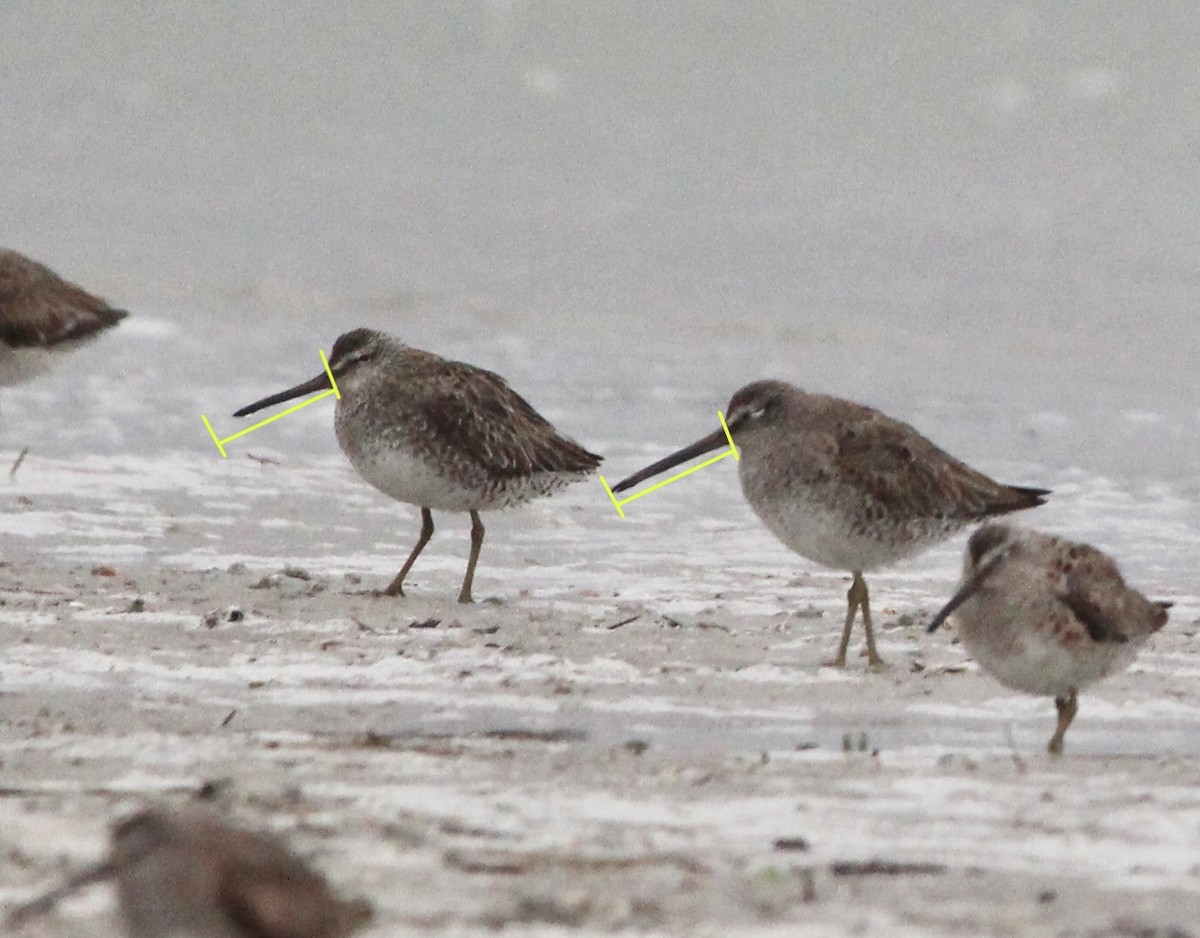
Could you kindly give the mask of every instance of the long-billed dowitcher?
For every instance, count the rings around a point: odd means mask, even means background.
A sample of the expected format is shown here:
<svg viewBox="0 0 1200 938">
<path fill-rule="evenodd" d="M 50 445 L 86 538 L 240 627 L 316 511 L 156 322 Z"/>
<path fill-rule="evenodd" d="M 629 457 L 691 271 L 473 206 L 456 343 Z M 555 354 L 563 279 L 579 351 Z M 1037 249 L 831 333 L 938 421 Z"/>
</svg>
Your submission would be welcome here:
<svg viewBox="0 0 1200 938">
<path fill-rule="evenodd" d="M 65 885 L 12 911 L 7 922 L 14 928 L 34 916 L 49 911 L 58 900 L 89 883 L 115 878 L 121 914 L 131 938 L 345 938 L 371 920 L 371 906 L 361 899 L 343 900 L 335 894 L 323 876 L 297 857 L 279 837 L 234 827 L 204 808 L 174 809 L 151 807 L 113 825 L 109 858 L 71 878 Z"/>
<path fill-rule="evenodd" d="M 1153 602 L 1125 583 L 1114 561 L 1093 546 L 1008 525 L 988 523 L 975 531 L 968 542 L 960 588 L 928 626 L 932 633 L 952 614 L 967 651 L 1001 683 L 1010 688 L 1054 698 L 1058 716 L 1057 728 L 1047 747 L 1050 753 L 1061 753 L 1065 732 L 1076 714 L 1078 691 L 1100 679 L 1128 667 L 1149 637 L 1167 623 L 1169 603 Z"/>
<path fill-rule="evenodd" d="M 112 308 L 103 300 L 64 280 L 47 267 L 15 251 L 0 249 L 0 385 L 11 385 L 28 380 L 49 369 L 57 354 L 82 344 L 127 316 L 127 311 Z"/>
<path fill-rule="evenodd" d="M 1047 490 L 1001 485 L 938 448 L 910 426 L 869 407 L 828 396 L 808 393 L 782 381 L 766 380 L 748 384 L 732 395 L 725 419 L 740 454 L 738 473 L 744 496 L 766 527 L 791 550 L 817 563 L 852 572 L 847 614 L 836 656 L 826 664 L 843 668 L 857 609 L 862 611 L 869 664 L 882 665 L 875 645 L 864 573 L 916 554 L 980 519 L 1042 504 Z M 619 482 L 613 491 L 622 491 L 677 465 L 728 444 L 723 428 Z"/>
<path fill-rule="evenodd" d="M 561 434 L 496 373 L 407 346 L 382 332 L 359 327 L 337 338 L 328 364 L 341 392 L 334 415 L 338 444 L 361 476 L 384 494 L 421 508 L 422 525 L 417 544 L 385 593 L 403 596 L 403 580 L 434 532 L 432 511 L 469 512 L 472 522 L 470 554 L 458 601 L 472 603 L 472 582 L 485 531 L 479 512 L 508 507 L 554 492 L 593 473 L 602 460 Z M 292 398 L 330 388 L 328 376 L 324 374 L 240 409 L 234 415 L 240 417 Z"/>
</svg>

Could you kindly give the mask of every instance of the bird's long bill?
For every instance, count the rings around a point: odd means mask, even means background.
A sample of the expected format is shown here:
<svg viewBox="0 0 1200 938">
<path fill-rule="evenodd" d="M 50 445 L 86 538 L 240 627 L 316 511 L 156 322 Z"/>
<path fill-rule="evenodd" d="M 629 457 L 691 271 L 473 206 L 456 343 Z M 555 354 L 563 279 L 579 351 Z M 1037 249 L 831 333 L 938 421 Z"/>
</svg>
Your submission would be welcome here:
<svg viewBox="0 0 1200 938">
<path fill-rule="evenodd" d="M 246 416 L 260 410 L 291 399 L 324 390 L 331 389 L 331 385 L 327 374 L 323 373 L 316 377 L 292 388 L 267 397 L 239 409 L 232 415 L 236 417 Z"/>
<path fill-rule="evenodd" d="M 106 860 L 73 875 L 64 883 L 33 900 L 12 908 L 4 921 L 7 926 L 14 929 L 30 919 L 47 913 L 63 898 L 88 885 L 112 877 L 117 869 L 111 860 Z"/>
<path fill-rule="evenodd" d="M 1003 558 L 1003 555 L 997 555 L 978 568 L 934 617 L 927 629 L 928 634 L 935 632 L 953 612 L 967 600 L 979 587 L 985 578 L 993 572 Z"/>
<path fill-rule="evenodd" d="M 631 488 L 644 480 L 666 471 L 680 464 L 722 447 L 727 447 L 729 443 L 724 429 L 719 429 L 690 445 L 654 463 L 626 478 L 613 487 L 613 492 L 620 492 Z"/>
</svg>

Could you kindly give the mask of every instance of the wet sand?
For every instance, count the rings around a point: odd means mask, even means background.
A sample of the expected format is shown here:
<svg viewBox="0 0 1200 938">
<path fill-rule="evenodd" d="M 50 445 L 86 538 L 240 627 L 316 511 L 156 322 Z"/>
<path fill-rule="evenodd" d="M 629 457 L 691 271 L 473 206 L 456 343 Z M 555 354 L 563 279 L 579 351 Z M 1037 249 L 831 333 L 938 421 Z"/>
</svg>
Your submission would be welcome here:
<svg viewBox="0 0 1200 938">
<path fill-rule="evenodd" d="M 813 934 L 1186 935 L 1200 917 L 1200 699 L 1191 647 L 1200 625 L 1195 597 L 1180 597 L 1171 622 L 1128 671 L 1085 694 L 1061 760 L 1042 751 L 1053 727 L 1053 703 L 1008 692 L 969 663 L 949 632 L 927 637 L 922 628 L 953 580 L 957 541 L 929 562 L 870 577 L 886 671 L 872 674 L 858 657 L 844 673 L 819 666 L 835 645 L 848 579 L 775 552 L 763 531 L 693 519 L 672 551 L 642 554 L 626 529 L 630 556 L 611 551 L 586 489 L 489 522 L 475 607 L 453 604 L 465 554 L 464 525 L 449 518 L 416 569 L 408 599 L 378 597 L 415 526 L 410 512 L 351 487 L 347 514 L 318 521 L 314 506 L 345 467 L 319 460 L 291 468 L 243 460 L 184 474 L 182 463 L 155 461 L 140 478 L 127 463 L 34 461 L 2 518 L 10 536 L 30 549 L 0 566 L 0 785 L 0 902 L 23 900 L 102 852 L 107 820 L 148 799 L 185 800 L 213 780 L 236 818 L 282 831 L 339 884 L 378 903 L 373 935 L 583 934 L 756 935 Z M 100 886 L 23 931 L 27 935 L 113 935 L 113 895 Z M 722 566 L 690 553 L 708 535 L 731 546 Z M 286 543 L 326 553 L 325 561 L 274 557 Z M 179 506 L 207 486 L 208 513 L 188 515 Z"/>
</svg>

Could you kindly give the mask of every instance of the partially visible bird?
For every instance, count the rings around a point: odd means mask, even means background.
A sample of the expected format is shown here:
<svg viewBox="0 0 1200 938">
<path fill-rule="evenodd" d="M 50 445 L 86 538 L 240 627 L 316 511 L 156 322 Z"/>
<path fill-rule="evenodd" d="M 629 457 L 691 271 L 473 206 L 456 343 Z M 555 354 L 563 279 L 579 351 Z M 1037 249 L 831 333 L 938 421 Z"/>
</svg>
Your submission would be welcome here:
<svg viewBox="0 0 1200 938">
<path fill-rule="evenodd" d="M 432 511 L 469 512 L 472 522 L 470 555 L 458 602 L 471 603 L 473 576 L 485 533 L 479 512 L 508 507 L 554 492 L 593 473 L 602 460 L 559 432 L 496 373 L 411 347 L 388 335 L 361 327 L 338 337 L 328 363 L 340 393 L 335 412 L 335 433 L 340 446 L 360 476 L 384 494 L 421 508 L 422 525 L 418 541 L 385 594 L 404 596 L 403 580 L 434 532 Z M 308 381 L 237 410 L 238 418 L 299 396 L 331 388 L 329 377 L 323 373 Z"/>
<path fill-rule="evenodd" d="M 844 668 L 856 610 L 862 609 L 868 660 L 873 667 L 883 664 L 875 645 L 864 572 L 886 567 L 942 541 L 964 527 L 988 517 L 1041 505 L 1048 490 L 1000 484 L 941 450 L 912 427 L 869 407 L 830 396 L 809 393 L 780 380 L 763 380 L 746 385 L 733 394 L 724 417 L 739 454 L 738 473 L 744 497 L 768 529 L 787 547 L 813 562 L 852 572 L 847 613 L 836 657 L 825 664 Z M 613 487 L 618 493 L 686 461 L 729 445 L 723 428 L 630 476 Z"/>
<path fill-rule="evenodd" d="M 986 524 L 975 531 L 968 542 L 960 587 L 928 627 L 932 633 L 952 614 L 965 649 L 1004 686 L 1054 698 L 1058 716 L 1057 728 L 1047 746 L 1049 753 L 1061 754 L 1064 736 L 1077 711 L 1077 692 L 1098 680 L 1128 667 L 1147 640 L 1167 623 L 1169 603 L 1153 601 L 1126 584 L 1113 560 L 1093 546 L 1003 524 Z"/>
<path fill-rule="evenodd" d="M 110 878 L 116 881 L 121 914 L 130 938 L 346 938 L 372 919 L 372 907 L 363 900 L 343 900 L 336 895 L 322 875 L 301 861 L 278 836 L 236 828 L 207 809 L 149 808 L 113 825 L 110 855 L 105 861 L 71 878 L 65 885 L 11 912 L 7 921 L 13 929 L 33 916 L 48 911 L 59 899 L 85 885 Z"/>
<path fill-rule="evenodd" d="M 15 251 L 0 249 L 0 385 L 11 385 L 29 380 L 51 367 L 57 356 L 90 340 L 128 315 L 126 311 L 109 306 L 106 302 L 60 277 L 47 267 Z"/>
</svg>

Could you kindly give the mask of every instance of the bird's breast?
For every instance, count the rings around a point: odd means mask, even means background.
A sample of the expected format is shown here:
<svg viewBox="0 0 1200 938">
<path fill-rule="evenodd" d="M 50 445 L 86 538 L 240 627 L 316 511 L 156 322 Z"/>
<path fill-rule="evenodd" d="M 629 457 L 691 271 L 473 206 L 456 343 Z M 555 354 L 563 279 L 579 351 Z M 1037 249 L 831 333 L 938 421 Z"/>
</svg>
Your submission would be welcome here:
<svg viewBox="0 0 1200 938">
<path fill-rule="evenodd" d="M 786 546 L 805 558 L 835 569 L 869 571 L 915 555 L 952 534 L 957 527 L 937 518 L 899 518 L 868 493 L 857 492 L 821 468 L 800 462 L 790 465 L 774 457 L 745 453 L 739 464 L 739 478 L 745 498 L 765 526 Z"/>
</svg>

